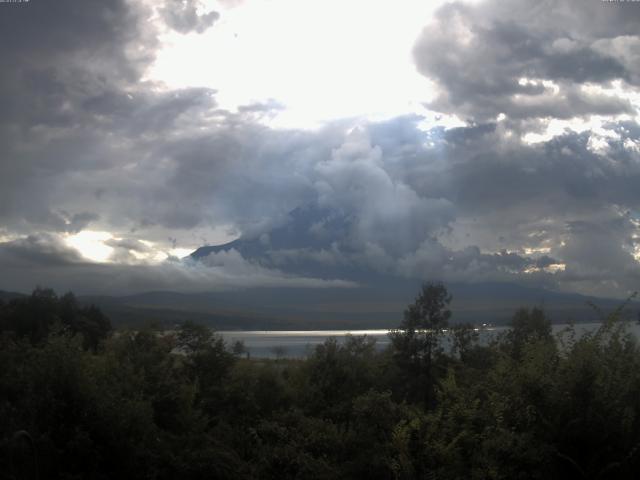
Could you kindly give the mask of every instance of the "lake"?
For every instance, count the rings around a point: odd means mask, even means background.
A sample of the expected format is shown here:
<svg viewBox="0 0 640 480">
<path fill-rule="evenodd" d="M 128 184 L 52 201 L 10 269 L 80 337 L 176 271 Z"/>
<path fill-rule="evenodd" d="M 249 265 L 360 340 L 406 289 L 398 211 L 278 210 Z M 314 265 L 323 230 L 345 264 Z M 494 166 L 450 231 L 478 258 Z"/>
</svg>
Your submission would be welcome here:
<svg viewBox="0 0 640 480">
<path fill-rule="evenodd" d="M 365 335 L 376 339 L 376 345 L 378 349 L 384 349 L 389 345 L 390 341 L 387 335 L 389 330 L 384 329 L 376 330 L 327 330 L 305 331 L 221 331 L 217 332 L 230 344 L 238 340 L 243 342 L 251 357 L 264 358 L 275 358 L 279 357 L 296 358 L 303 358 L 311 353 L 316 346 L 325 342 L 328 338 L 335 337 L 339 342 L 343 341 L 347 335 L 361 336 Z M 490 326 L 477 329 L 480 336 L 479 342 L 486 343 L 493 337 L 509 328 L 504 326 Z M 577 335 L 594 330 L 602 323 L 582 323 L 574 325 Z M 627 323 L 628 330 L 640 339 L 640 326 L 636 323 Z M 553 333 L 557 334 L 568 327 L 568 324 L 557 324 L 552 326 Z"/>
</svg>

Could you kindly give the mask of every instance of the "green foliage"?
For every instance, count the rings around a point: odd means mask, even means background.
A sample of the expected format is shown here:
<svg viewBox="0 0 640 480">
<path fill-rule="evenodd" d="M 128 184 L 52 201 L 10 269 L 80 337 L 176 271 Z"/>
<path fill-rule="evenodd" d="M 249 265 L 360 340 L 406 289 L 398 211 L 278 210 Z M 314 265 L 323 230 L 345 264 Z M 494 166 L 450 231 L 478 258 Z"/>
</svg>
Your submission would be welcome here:
<svg viewBox="0 0 640 480">
<path fill-rule="evenodd" d="M 479 335 L 472 324 L 458 324 L 451 327 L 452 349 L 453 353 L 458 355 L 460 359 L 463 363 L 469 363 L 473 357 L 473 351 L 477 345 Z"/>
<path fill-rule="evenodd" d="M 229 345 L 207 328 L 188 323 L 169 333 L 147 328 L 136 331 L 120 331 L 95 343 L 87 343 L 88 323 L 103 324 L 98 315 L 94 317 L 69 294 L 58 299 L 51 291 L 41 290 L 25 301 L 1 305 L 3 330 L 0 340 L 0 479 L 33 478 L 37 469 L 42 479 L 337 479 L 567 479 L 578 478 L 633 479 L 640 468 L 640 349 L 635 338 L 626 331 L 618 311 L 606 319 L 598 330 L 586 335 L 571 327 L 554 339 L 547 316 L 539 309 L 516 311 L 511 330 L 488 345 L 478 345 L 476 332 L 469 324 L 448 329 L 452 352 L 441 349 L 449 317 L 449 296 L 443 286 L 426 286 L 407 312 L 400 329 L 391 335 L 392 345 L 381 352 L 372 340 L 362 336 L 328 340 L 305 359 L 243 359 L 244 349 Z M 424 402 L 427 384 L 430 398 Z"/>
<path fill-rule="evenodd" d="M 441 339 L 451 316 L 451 312 L 448 307 L 452 298 L 442 284 L 425 283 L 422 287 L 421 291 L 414 303 L 405 310 L 404 317 L 399 329 L 392 331 L 389 335 L 392 343 L 394 358 L 400 370 L 400 377 L 406 386 L 405 397 L 412 401 L 422 401 L 428 406 L 432 405 L 435 398 L 435 388 L 437 380 L 437 370 L 436 360 L 442 354 Z"/>
<path fill-rule="evenodd" d="M 5 304 L 0 302 L 0 332 L 29 340 L 33 344 L 39 344 L 46 340 L 49 334 L 53 331 L 60 328 L 68 330 L 72 335 L 82 335 L 84 348 L 96 350 L 101 342 L 108 337 L 111 331 L 111 325 L 109 320 L 95 305 L 80 306 L 72 292 L 59 297 L 50 289 L 36 288 L 29 297 L 14 299 Z"/>
<path fill-rule="evenodd" d="M 363 337 L 356 337 L 348 335 L 342 344 L 335 339 L 329 339 L 323 344 L 318 346 L 302 368 L 301 402 L 307 412 L 334 420 L 348 422 L 351 416 L 351 402 L 354 397 L 364 393 L 375 386 L 377 376 L 379 371 L 374 339 Z"/>
<path fill-rule="evenodd" d="M 523 348 L 529 344 L 537 342 L 552 342 L 551 327 L 551 323 L 542 309 L 536 307 L 532 309 L 522 308 L 518 309 L 515 313 L 510 324 L 511 329 L 506 333 L 506 345 L 510 350 L 510 354 L 517 358 L 521 357 Z"/>
</svg>

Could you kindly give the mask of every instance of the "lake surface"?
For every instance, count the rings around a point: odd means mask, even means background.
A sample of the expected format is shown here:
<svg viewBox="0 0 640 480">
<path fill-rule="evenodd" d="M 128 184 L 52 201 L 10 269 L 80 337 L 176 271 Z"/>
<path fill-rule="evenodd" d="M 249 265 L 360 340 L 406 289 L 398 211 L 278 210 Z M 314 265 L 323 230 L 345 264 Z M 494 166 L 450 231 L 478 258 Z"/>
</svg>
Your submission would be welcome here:
<svg viewBox="0 0 640 480">
<path fill-rule="evenodd" d="M 343 342 L 347 335 L 365 336 L 376 339 L 376 345 L 378 349 L 385 349 L 390 343 L 387 328 L 377 330 L 328 330 L 306 331 L 221 331 L 217 332 L 230 344 L 238 340 L 244 342 L 245 347 L 251 357 L 266 358 L 286 357 L 291 358 L 303 358 L 313 352 L 314 348 L 334 336 L 338 342 Z M 500 326 L 477 328 L 480 343 L 486 343 L 492 338 L 501 332 L 507 331 L 508 327 Z M 596 330 L 602 323 L 582 323 L 574 326 L 577 335 Z M 628 331 L 640 338 L 640 325 L 633 323 L 627 323 Z M 568 324 L 558 324 L 552 326 L 553 333 L 557 334 L 568 327 Z M 448 344 L 448 340 L 445 336 L 445 344 Z"/>
</svg>

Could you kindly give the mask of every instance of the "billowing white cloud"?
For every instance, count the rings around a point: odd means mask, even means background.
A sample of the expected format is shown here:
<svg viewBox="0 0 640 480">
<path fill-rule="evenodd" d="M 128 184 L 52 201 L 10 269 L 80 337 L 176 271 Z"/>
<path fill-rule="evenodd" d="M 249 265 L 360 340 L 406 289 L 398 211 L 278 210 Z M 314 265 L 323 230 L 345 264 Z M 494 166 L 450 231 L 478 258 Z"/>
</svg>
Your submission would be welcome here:
<svg viewBox="0 0 640 480">
<path fill-rule="evenodd" d="M 346 215 L 353 218 L 349 241 L 357 248 L 369 245 L 376 245 L 388 253 L 396 255 L 415 250 L 425 237 L 436 234 L 439 229 L 445 228 L 454 217 L 454 206 L 448 199 L 421 197 L 401 179 L 394 179 L 386 169 L 383 160 L 383 152 L 379 146 L 372 146 L 365 130 L 356 128 L 347 135 L 343 144 L 332 152 L 331 157 L 315 165 L 316 178 L 314 185 L 318 193 L 318 201 L 321 206 L 326 206 L 342 211 Z"/>
</svg>

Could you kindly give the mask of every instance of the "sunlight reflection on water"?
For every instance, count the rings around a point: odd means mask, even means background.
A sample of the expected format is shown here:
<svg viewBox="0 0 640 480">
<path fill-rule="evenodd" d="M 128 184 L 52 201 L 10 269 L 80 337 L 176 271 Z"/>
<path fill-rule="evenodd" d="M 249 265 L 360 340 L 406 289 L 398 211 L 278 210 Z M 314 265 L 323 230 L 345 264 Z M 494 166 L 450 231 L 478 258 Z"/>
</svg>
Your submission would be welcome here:
<svg viewBox="0 0 640 480">
<path fill-rule="evenodd" d="M 381 350 L 389 345 L 388 329 L 372 329 L 368 330 L 320 330 L 306 331 L 302 330 L 280 331 L 217 331 L 230 344 L 238 340 L 244 342 L 245 347 L 251 357 L 266 358 L 286 357 L 291 358 L 302 358 L 312 353 L 315 346 L 321 344 L 331 337 L 335 337 L 338 342 L 343 342 L 347 335 L 370 337 L 376 339 L 376 347 Z M 477 328 L 480 344 L 485 343 L 498 334 L 507 330 L 506 326 L 489 326 L 482 328 Z M 595 330 L 601 323 L 583 323 L 575 325 L 575 330 L 578 335 Z M 640 338 L 640 325 L 633 323 L 627 323 L 628 331 Z M 568 327 L 568 324 L 552 325 L 553 333 L 557 334 Z M 450 341 L 445 337 L 445 349 Z"/>
</svg>

